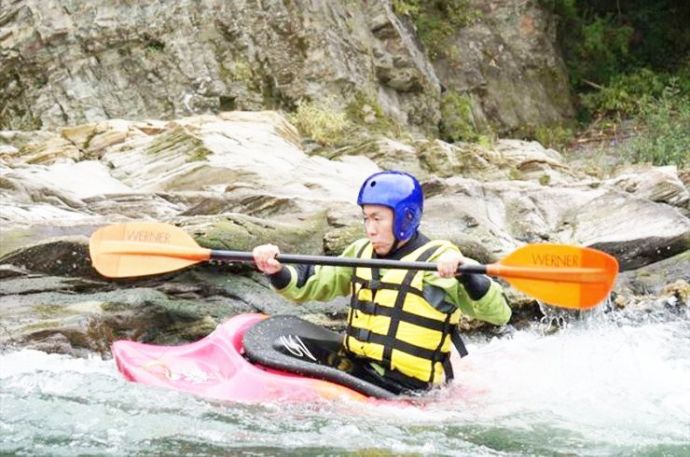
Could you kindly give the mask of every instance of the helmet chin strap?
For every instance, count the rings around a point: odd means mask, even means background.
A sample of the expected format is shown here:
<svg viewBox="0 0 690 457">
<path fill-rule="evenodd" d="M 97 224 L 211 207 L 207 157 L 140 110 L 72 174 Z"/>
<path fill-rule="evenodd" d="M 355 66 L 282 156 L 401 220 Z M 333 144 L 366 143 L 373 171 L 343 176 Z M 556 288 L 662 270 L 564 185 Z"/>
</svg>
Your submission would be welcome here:
<svg viewBox="0 0 690 457">
<path fill-rule="evenodd" d="M 411 237 L 406 240 L 401 240 L 396 237 L 393 239 L 395 240 L 388 253 L 385 254 L 385 256 L 388 256 L 396 252 L 399 247 L 401 247 L 401 244 L 405 243 L 412 239 L 416 236 L 418 232 L 415 232 L 412 237 Z"/>
<path fill-rule="evenodd" d="M 394 238 L 394 242 L 389 250 L 389 251 L 382 255 L 380 255 L 374 251 L 375 256 L 378 257 L 386 257 L 392 254 L 399 248 L 401 240 Z"/>
</svg>

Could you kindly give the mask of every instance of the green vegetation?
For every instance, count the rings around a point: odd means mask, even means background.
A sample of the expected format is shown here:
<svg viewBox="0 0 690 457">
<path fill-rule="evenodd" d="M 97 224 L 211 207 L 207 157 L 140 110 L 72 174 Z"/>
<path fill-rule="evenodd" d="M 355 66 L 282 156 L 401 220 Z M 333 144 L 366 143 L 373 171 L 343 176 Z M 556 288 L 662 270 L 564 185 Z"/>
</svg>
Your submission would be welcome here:
<svg viewBox="0 0 690 457">
<path fill-rule="evenodd" d="M 648 98 L 638 106 L 639 112 L 637 118 L 641 133 L 635 137 L 627 149 L 630 159 L 636 162 L 642 161 L 657 164 L 675 164 L 681 167 L 690 167 L 690 96 L 688 91 L 680 89 L 676 80 L 672 80 L 664 89 L 661 95 L 655 98 Z"/>
<path fill-rule="evenodd" d="M 241 59 L 236 59 L 233 63 L 230 72 L 232 79 L 235 80 L 245 82 L 248 86 L 254 83 L 254 74 L 251 66 L 247 60 Z"/>
<path fill-rule="evenodd" d="M 454 142 L 458 141 L 475 142 L 479 140 L 480 136 L 475 124 L 472 112 L 472 103 L 470 97 L 465 94 L 461 94 L 454 90 L 449 90 L 443 96 L 441 103 L 441 113 L 442 119 L 440 129 L 441 137 L 446 141 Z"/>
<path fill-rule="evenodd" d="M 395 136 L 401 136 L 400 128 L 393 120 L 386 116 L 382 108 L 373 95 L 369 95 L 363 92 L 357 92 L 354 97 L 347 106 L 345 110 L 347 117 L 354 125 L 366 127 L 369 131 L 384 134 L 392 134 Z"/>
<path fill-rule="evenodd" d="M 545 147 L 552 148 L 558 150 L 562 150 L 566 148 L 572 140 L 574 136 L 574 132 L 571 128 L 558 125 L 541 125 L 534 128 L 533 138 Z"/>
<path fill-rule="evenodd" d="M 210 154 L 210 152 L 204 145 L 200 145 L 189 152 L 187 157 L 186 162 L 205 161 Z"/>
<path fill-rule="evenodd" d="M 539 177 L 539 183 L 544 186 L 548 186 L 551 182 L 551 178 L 550 176 L 545 174 Z"/>
<path fill-rule="evenodd" d="M 448 47 L 448 40 L 455 33 L 457 29 L 470 24 L 480 16 L 480 12 L 470 5 L 470 0 L 393 0 L 393 10 L 400 16 L 405 16 L 411 19 L 415 25 L 420 41 L 425 45 L 428 55 L 432 60 L 446 56 L 448 52 L 452 52 L 452 47 Z"/>
<path fill-rule="evenodd" d="M 154 37 L 147 33 L 144 33 L 142 40 L 144 44 L 146 49 L 152 52 L 162 52 L 165 48 L 165 43 L 158 39 L 159 38 Z"/>
<path fill-rule="evenodd" d="M 153 155 L 162 154 L 173 156 L 178 153 L 186 154 L 186 162 L 200 161 L 204 161 L 211 153 L 202 140 L 184 126 L 178 126 L 173 129 L 157 136 L 148 146 L 145 150 L 147 154 Z"/>
<path fill-rule="evenodd" d="M 598 86 L 596 91 L 585 92 L 580 96 L 582 105 L 590 114 L 620 118 L 637 115 L 642 111 L 642 106 L 648 103 L 650 99 L 655 99 L 662 95 L 669 79 L 647 68 L 642 68 L 631 73 L 612 76 L 606 86 Z"/>
<path fill-rule="evenodd" d="M 622 148 L 628 159 L 635 161 L 648 161 L 658 165 L 673 164 L 680 166 L 690 166 L 690 83 L 690 8 L 690 4 L 682 1 L 664 0 L 630 0 L 625 2 L 593 0 L 538 0 L 560 17 L 558 36 L 578 104 L 578 117 L 583 130 L 592 125 L 615 126 L 626 120 L 634 127 L 635 137 Z"/>
<path fill-rule="evenodd" d="M 328 146 L 340 143 L 345 138 L 345 133 L 350 126 L 350 122 L 347 117 L 346 113 L 338 110 L 334 101 L 328 101 L 314 102 L 301 100 L 297 104 L 297 109 L 290 116 L 290 120 L 300 131 L 303 135 L 312 139 L 323 146 Z"/>
<path fill-rule="evenodd" d="M 398 138 L 405 136 L 401 126 L 386 115 L 374 96 L 358 91 L 345 107 L 341 108 L 338 102 L 331 98 L 315 101 L 302 100 L 297 103 L 297 108 L 289 117 L 290 121 L 296 126 L 303 136 L 311 138 L 322 146 L 334 146 L 344 143 L 347 138 L 355 136 L 355 132 L 364 130 L 370 133 L 381 134 Z"/>
<path fill-rule="evenodd" d="M 530 0 L 539 3 L 558 16 L 558 40 L 567 66 L 578 113 L 578 124 L 528 126 L 514 135 L 539 141 L 543 145 L 560 150 L 567 149 L 576 136 L 591 135 L 596 140 L 608 138 L 618 140 L 632 134 L 618 149 L 625 159 L 637 162 L 650 162 L 658 165 L 673 164 L 683 167 L 690 165 L 690 89 L 690 11 L 690 3 L 670 0 L 631 0 L 624 2 L 609 0 Z M 356 94 L 345 108 L 333 102 L 301 101 L 290 118 L 302 133 L 324 146 L 338 145 L 354 132 L 361 129 L 386 134 L 400 133 L 400 127 L 384 113 L 374 96 L 361 92 Z M 419 37 L 431 59 L 451 58 L 458 51 L 448 42 L 458 29 L 475 21 L 480 16 L 468 0 L 393 0 L 393 9 L 399 16 L 408 18 L 415 26 Z M 444 93 L 441 102 L 440 137 L 447 141 L 477 142 L 490 145 L 493 134 L 485 127 L 478 127 L 472 113 L 472 101 L 469 95 L 451 89 Z"/>
</svg>

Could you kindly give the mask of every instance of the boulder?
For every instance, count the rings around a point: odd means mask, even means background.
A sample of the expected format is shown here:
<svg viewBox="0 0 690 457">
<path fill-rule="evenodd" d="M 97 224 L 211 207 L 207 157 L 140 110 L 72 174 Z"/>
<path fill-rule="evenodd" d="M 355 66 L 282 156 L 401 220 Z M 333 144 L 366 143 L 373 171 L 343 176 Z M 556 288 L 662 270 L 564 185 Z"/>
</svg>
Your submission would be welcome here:
<svg viewBox="0 0 690 457">
<path fill-rule="evenodd" d="M 453 91 L 466 97 L 471 107 L 471 121 L 476 129 L 483 130 L 488 126 L 503 134 L 510 132 L 531 133 L 538 126 L 557 126 L 572 119 L 574 111 L 570 94 L 567 73 L 556 39 L 557 18 L 536 2 L 490 1 L 472 0 L 468 7 L 478 11 L 477 18 L 467 26 L 460 28 L 444 43 L 439 44 L 444 51 L 433 62 L 437 75 L 448 92 Z"/>
<path fill-rule="evenodd" d="M 377 137 L 362 138 L 323 156 L 305 153 L 301 136 L 282 114 L 274 112 L 236 112 L 180 118 L 174 121 L 105 121 L 60 129 L 60 137 L 79 151 L 78 157 L 55 142 L 55 134 L 38 134 L 33 140 L 12 132 L 1 135 L 7 154 L 0 160 L 0 237 L 0 316 L 7 331 L 0 338 L 0 344 L 15 344 L 78 354 L 94 351 L 106 353 L 113 338 L 129 338 L 160 343 L 194 340 L 208 333 L 227 316 L 243 312 L 296 313 L 341 330 L 347 299 L 293 306 L 270 289 L 267 279 L 248 264 L 213 263 L 150 278 L 107 280 L 92 270 L 87 247 L 88 236 L 101 225 L 138 220 L 169 222 L 183 228 L 204 248 L 250 251 L 255 245 L 272 242 L 285 253 L 338 255 L 351 242 L 364 236 L 356 194 L 365 177 L 382 169 L 404 169 L 419 175 L 426 197 L 422 231 L 430 237 L 452 240 L 465 255 L 483 263 L 494 263 L 524 243 L 554 242 L 593 246 L 614 253 L 629 276 L 618 281 L 616 304 L 644 301 L 650 292 L 666 303 L 684 303 L 690 223 L 686 215 L 687 190 L 678 185 L 676 169 L 647 167 L 600 182 L 580 175 L 563 162 L 559 154 L 532 142 L 501 140 L 486 146 L 423 140 L 404 142 Z M 506 295 L 515 312 L 514 324 L 529 325 L 542 310 L 536 301 L 507 286 Z M 465 319 L 463 329 L 486 330 L 491 326 Z M 44 157 L 17 154 L 29 144 Z"/>
<path fill-rule="evenodd" d="M 51 128 L 88 123 L 93 126 L 106 119 L 178 118 L 187 115 L 224 111 L 292 108 L 301 99 L 337 98 L 342 108 L 354 102 L 357 92 L 373 98 L 391 118 L 420 130 L 434 130 L 439 118 L 438 97 L 441 87 L 412 30 L 404 26 L 386 1 L 354 6 L 346 2 L 266 2 L 257 7 L 240 1 L 212 0 L 200 3 L 188 0 L 177 0 L 163 4 L 153 2 L 114 4 L 103 1 L 73 4 L 68 7 L 36 0 L 14 2 L 3 15 L 3 24 L 0 87 L 0 129 L 26 129 Z M 99 137 L 97 127 L 89 132 L 68 131 L 64 133 L 88 154 L 98 154 L 99 145 L 123 139 L 117 136 Z M 88 149 L 83 147 L 87 138 L 91 139 Z"/>
</svg>

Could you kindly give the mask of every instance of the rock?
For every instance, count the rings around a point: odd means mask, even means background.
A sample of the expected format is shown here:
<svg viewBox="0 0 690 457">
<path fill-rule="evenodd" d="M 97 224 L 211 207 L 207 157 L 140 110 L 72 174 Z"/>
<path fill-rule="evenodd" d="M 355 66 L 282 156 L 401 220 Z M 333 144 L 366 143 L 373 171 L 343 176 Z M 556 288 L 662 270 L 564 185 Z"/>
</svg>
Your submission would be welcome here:
<svg viewBox="0 0 690 457">
<path fill-rule="evenodd" d="M 326 255 L 338 255 L 344 251 L 349 245 L 355 241 L 364 237 L 363 229 L 361 223 L 356 223 L 349 226 L 336 228 L 330 230 L 324 234 L 323 250 Z"/>
<path fill-rule="evenodd" d="M 533 183 L 518 181 L 500 181 L 485 183 L 471 179 L 449 178 L 443 183 L 444 189 L 440 193 L 429 198 L 425 206 L 425 218 L 422 224 L 422 229 L 433 236 L 453 240 L 461 245 L 466 244 L 485 247 L 479 249 L 479 257 L 494 260 L 507 254 L 524 242 L 542 242 L 546 240 L 555 241 L 551 236 L 551 231 L 559 224 L 562 212 L 569 206 L 564 204 L 560 206 L 554 203 L 579 192 L 569 189 L 559 189 L 546 187 Z M 578 195 L 580 199 L 586 200 L 594 196 Z"/>
<path fill-rule="evenodd" d="M 11 264 L 26 270 L 56 276 L 67 276 L 93 278 L 99 278 L 100 276 L 91 265 L 88 249 L 88 239 L 84 237 L 73 237 L 46 241 L 26 248 L 22 248 L 0 257 L 0 264 Z"/>
<path fill-rule="evenodd" d="M 109 353 L 110 344 L 116 339 L 128 338 L 165 343 L 197 339 L 212 330 L 219 321 L 209 324 L 208 312 L 212 311 L 201 303 L 170 299 L 160 292 L 138 288 L 111 292 L 74 295 L 55 292 L 2 296 L 3 306 L 0 310 L 6 332 L 0 336 L 0 345 L 19 344 L 47 351 L 83 355 L 83 350 L 94 351 L 103 354 Z M 231 312 L 230 308 L 224 307 L 217 303 L 212 307 L 215 315 L 222 311 Z"/>
<path fill-rule="evenodd" d="M 427 175 L 427 170 L 423 167 L 418 158 L 418 151 L 417 147 L 386 138 L 381 138 L 377 139 L 367 139 L 361 142 L 341 147 L 327 153 L 323 155 L 331 160 L 340 158 L 344 156 L 363 156 L 367 157 L 377 164 L 382 170 L 404 170 L 412 174 L 420 179 L 424 179 Z"/>
<path fill-rule="evenodd" d="M 351 3 L 340 1 L 317 5 L 302 1 L 290 3 L 268 2 L 253 8 L 242 2 L 214 0 L 200 3 L 184 0 L 163 4 L 152 3 L 115 5 L 100 1 L 63 8 L 36 0 L 18 0 L 4 14 L 1 65 L 6 70 L 0 78 L 0 129 L 31 130 L 81 124 L 95 125 L 107 119 L 176 118 L 196 114 L 241 110 L 292 109 L 298 101 L 336 99 L 343 108 L 354 103 L 359 95 L 371 96 L 390 119 L 415 131 L 436 132 L 440 117 L 441 88 L 469 95 L 477 125 L 493 124 L 499 131 L 527 130 L 541 124 L 555 125 L 572 116 L 565 67 L 557 50 L 555 17 L 538 5 L 494 1 L 489 9 L 485 2 L 473 1 L 469 8 L 483 11 L 470 26 L 459 28 L 445 48 L 445 56 L 430 63 L 411 24 L 393 14 L 390 2 Z M 83 148 L 88 135 L 66 133 L 86 154 L 98 154 L 99 144 L 120 140 L 117 136 L 93 138 L 89 148 Z"/>
<path fill-rule="evenodd" d="M 31 146 L 51 157 L 40 164 L 27 162 L 27 156 L 15 154 L 31 140 L 11 132 L 0 136 L 18 146 L 0 162 L 0 236 L 0 315 L 8 332 L 0 338 L 0 345 L 10 343 L 79 354 L 89 351 L 107 352 L 111 340 L 124 337 L 160 343 L 194 340 L 209 333 L 224 317 L 243 312 L 296 313 L 341 329 L 348 300 L 294 306 L 271 291 L 265 276 L 256 273 L 250 264 L 216 262 L 158 276 L 133 280 L 105 280 L 91 268 L 86 239 L 101 225 L 134 220 L 157 220 L 183 227 L 202 247 L 248 252 L 256 245 L 271 242 L 279 245 L 283 253 L 338 255 L 349 243 L 364 236 L 356 194 L 365 177 L 381 169 L 402 168 L 419 174 L 426 197 L 421 231 L 432 238 L 447 239 L 457 244 L 465 255 L 485 264 L 497 261 L 524 243 L 555 242 L 595 246 L 617 255 L 623 270 L 631 270 L 688 251 L 690 222 L 682 212 L 686 201 L 671 169 L 656 170 L 599 181 L 581 177 L 562 162 L 560 155 L 535 143 L 501 139 L 490 147 L 421 140 L 404 143 L 367 135 L 326 157 L 304 153 L 300 136 L 286 118 L 275 112 L 240 112 L 186 117 L 172 121 L 103 121 L 59 130 L 61 136 L 80 151 L 80 162 L 59 146 L 52 155 L 55 135 L 37 135 Z M 647 283 L 641 269 L 639 275 L 617 286 L 617 300 L 628 308 L 647 290 L 660 294 L 663 280 L 651 272 Z M 539 303 L 509 287 L 507 293 L 518 326 L 539 316 Z M 682 258 L 662 271 L 665 278 L 687 281 L 687 262 Z M 668 304 L 683 297 L 681 284 L 662 298 Z M 475 322 L 465 322 L 467 329 L 488 328 Z"/>
<path fill-rule="evenodd" d="M 674 208 L 666 205 L 630 197 L 619 191 L 609 191 L 584 205 L 574 205 L 559 229 L 560 235 L 584 244 L 609 252 L 617 257 L 622 271 L 633 269 L 670 257 L 690 249 L 690 220 Z"/>
<path fill-rule="evenodd" d="M 17 277 L 23 276 L 29 273 L 27 270 L 17 267 L 13 265 L 4 264 L 0 264 L 0 280 Z"/>
<path fill-rule="evenodd" d="M 522 131 L 527 132 L 540 125 L 559 125 L 573 117 L 574 111 L 569 92 L 567 72 L 559 51 L 556 38 L 557 18 L 535 3 L 525 2 L 518 4 L 509 1 L 489 2 L 473 0 L 470 7 L 481 11 L 479 18 L 469 25 L 458 29 L 443 47 L 444 53 L 432 63 L 445 89 L 469 96 L 473 118 L 480 131 L 488 124 L 501 133 Z"/>
<path fill-rule="evenodd" d="M 268 314 L 302 313 L 316 315 L 342 316 L 345 304 L 342 300 L 331 304 L 309 303 L 296 307 L 271 290 L 266 279 L 261 274 L 237 274 L 240 270 L 217 266 L 208 266 L 152 278 L 111 282 L 43 275 L 17 270 L 15 275 L 0 279 L 0 318 L 3 323 L 3 330 L 0 334 L 0 347 L 11 344 L 34 348 L 49 352 L 65 353 L 80 356 L 93 352 L 108 354 L 113 340 L 128 339 L 159 344 L 176 344 L 186 341 L 195 341 L 209 333 L 226 318 L 241 313 L 262 312 Z"/>
<path fill-rule="evenodd" d="M 679 307 L 683 306 L 688 307 L 690 303 L 690 283 L 686 280 L 680 279 L 670 284 L 669 284 L 661 291 L 662 297 L 668 297 L 666 299 L 669 306 Z"/>
<path fill-rule="evenodd" d="M 48 291 L 54 291 L 80 293 L 90 292 L 104 287 L 106 285 L 101 281 L 96 281 L 79 278 L 72 278 L 56 276 L 49 276 L 34 274 L 25 274 L 19 277 L 9 279 L 3 278 L 2 282 L 3 288 L 2 295 L 24 295 Z"/>
<path fill-rule="evenodd" d="M 0 129 L 37 129 L 97 122 L 114 118 L 171 118 L 200 113 L 292 107 L 299 99 L 338 98 L 343 106 L 351 102 L 356 91 L 373 95 L 389 116 L 422 130 L 433 130 L 439 118 L 437 98 L 441 88 L 432 68 L 417 43 L 413 32 L 402 25 L 387 2 L 372 2 L 354 7 L 346 2 L 327 2 L 322 4 L 266 2 L 257 7 L 234 1 L 213 0 L 201 3 L 185 0 L 176 0 L 171 3 L 130 3 L 115 5 L 106 2 L 76 3 L 64 8 L 34 0 L 20 0 L 4 15 L 2 68 L 6 70 L 0 78 Z M 91 153 L 98 153 L 94 142 Z"/>
<path fill-rule="evenodd" d="M 521 181 L 483 183 L 463 178 L 450 178 L 434 183 L 441 195 L 433 195 L 427 200 L 422 228 L 435 236 L 463 242 L 460 237 L 468 235 L 499 257 L 508 254 L 522 242 L 534 243 L 547 241 L 591 246 L 615 254 L 623 270 L 633 269 L 674 255 L 687 249 L 690 236 L 690 221 L 676 210 L 666 205 L 630 197 L 625 193 L 575 184 L 557 188 Z"/>
<path fill-rule="evenodd" d="M 17 157 L 21 156 L 18 152 L 29 145 L 32 145 L 51 142 L 56 140 L 59 136 L 54 132 L 49 131 L 31 130 L 26 131 L 20 130 L 0 130 L 0 144 L 6 147 L 6 151 L 0 154 L 0 158 L 10 163 Z"/>
<path fill-rule="evenodd" d="M 60 132 L 63 138 L 69 141 L 82 151 L 87 158 L 99 158 L 101 154 L 105 149 L 110 148 L 129 140 L 134 136 L 144 136 L 145 134 L 132 126 L 130 122 L 119 120 L 111 120 L 102 122 L 63 128 Z"/>
<path fill-rule="evenodd" d="M 560 185 L 577 181 L 577 174 L 564 163 L 559 153 L 551 149 L 547 149 L 536 142 L 504 139 L 496 142 L 495 146 L 491 148 L 485 147 L 478 144 L 460 143 L 449 144 L 438 140 L 417 142 L 419 159 L 426 172 L 441 177 L 461 176 L 486 181 L 509 179 L 538 182 L 543 185 Z"/>
<path fill-rule="evenodd" d="M 442 177 L 462 176 L 480 179 L 495 179 L 504 174 L 499 172 L 496 167 L 501 157 L 493 151 L 474 144 L 463 144 L 453 145 L 437 140 L 432 141 L 421 141 L 417 142 L 419 160 L 427 173 Z"/>
<path fill-rule="evenodd" d="M 637 197 L 678 207 L 686 216 L 690 215 L 690 192 L 685 184 L 680 180 L 677 167 L 673 166 L 656 167 L 644 166 L 639 166 L 632 170 L 625 170 L 606 182 L 609 185 L 616 187 Z"/>
<path fill-rule="evenodd" d="M 624 272 L 619 275 L 616 286 L 616 290 L 627 295 L 629 297 L 635 295 L 645 296 L 648 295 L 660 295 L 669 285 L 680 282 L 690 282 L 690 249 L 679 254 L 634 270 Z"/>
<path fill-rule="evenodd" d="M 380 169 L 370 160 L 363 157 L 345 157 L 338 161 L 308 156 L 295 145 L 299 143 L 295 129 L 281 116 L 275 113 L 225 113 L 220 116 L 195 117 L 162 124 L 153 120 L 147 123 L 112 121 L 91 125 L 82 129 L 62 129 L 64 134 L 83 147 L 92 131 L 100 132 L 92 138 L 104 138 L 98 149 L 98 160 L 71 161 L 66 157 L 58 157 L 49 165 L 31 165 L 18 156 L 12 163 L 13 168 L 0 166 L 0 217 L 3 240 L 0 252 L 6 252 L 46 236 L 75 233 L 74 227 L 84 227 L 89 235 L 97 225 L 131 219 L 169 220 L 178 216 L 203 216 L 238 212 L 263 217 L 294 219 L 294 213 L 303 213 L 300 219 L 310 219 L 323 212 L 324 203 L 355 202 L 357 189 L 366 176 Z M 78 181 L 70 178 L 75 175 L 82 176 Z"/>
<path fill-rule="evenodd" d="M 495 150 L 500 154 L 502 162 L 495 164 L 509 171 L 509 178 L 538 182 L 543 185 L 561 185 L 576 182 L 582 178 L 567 165 L 560 154 L 556 150 L 545 148 L 535 140 L 530 142 L 518 140 L 502 139 L 496 142 Z"/>
<path fill-rule="evenodd" d="M 201 217 L 186 219 L 182 224 L 186 230 L 190 232 L 202 246 L 212 249 L 219 249 L 239 251 L 250 251 L 256 246 L 270 242 L 279 245 L 282 251 L 288 253 L 318 254 L 322 252 L 321 240 L 324 232 L 325 220 L 324 215 L 302 220 L 292 224 L 268 221 L 240 214 L 227 214 L 222 217 Z"/>
<path fill-rule="evenodd" d="M 47 241 L 64 238 L 73 239 L 78 236 L 84 239 L 88 238 L 95 230 L 107 222 L 97 219 L 91 219 L 91 223 L 85 223 L 81 220 L 60 219 L 60 212 L 47 213 L 58 220 L 47 219 L 40 222 L 33 221 L 24 225 L 17 224 L 14 220 L 10 227 L 0 225 L 0 258 L 16 251 L 29 248 L 37 244 L 41 244 Z M 39 206 L 42 214 L 47 215 L 43 211 L 43 205 L 32 205 L 30 209 L 35 210 L 35 206 Z M 117 222 L 120 217 L 114 216 L 109 222 Z M 72 256 L 70 252 L 64 252 Z M 51 207 L 46 205 L 47 209 Z"/>
<path fill-rule="evenodd" d="M 29 142 L 24 145 L 13 153 L 7 153 L 2 155 L 4 159 L 10 163 L 15 163 L 19 162 L 31 164 L 40 164 L 49 165 L 54 163 L 59 160 L 67 159 L 73 161 L 80 161 L 83 157 L 83 152 L 68 140 L 57 135 L 45 138 L 45 135 L 38 135 L 39 140 Z"/>
<path fill-rule="evenodd" d="M 145 216 L 157 220 L 166 220 L 185 212 L 188 206 L 175 203 L 176 197 L 170 197 L 167 193 L 133 192 L 103 194 L 82 199 L 83 204 L 88 207 L 90 212 L 107 218 L 113 221 L 118 218 L 127 219 L 139 219 Z"/>
<path fill-rule="evenodd" d="M 62 161 L 46 166 L 38 165 L 29 167 L 21 165 L 10 172 L 3 173 L 2 179 L 7 183 L 4 187 L 13 189 L 19 195 L 14 197 L 13 200 L 30 200 L 34 202 L 47 201 L 53 205 L 56 199 L 61 201 L 65 207 L 72 209 L 83 209 L 83 203 L 79 200 L 102 194 L 127 192 L 133 190 L 113 177 L 107 165 L 101 162 L 88 160 L 79 162 Z M 80 176 L 79 180 L 70 179 L 75 176 Z"/>
</svg>

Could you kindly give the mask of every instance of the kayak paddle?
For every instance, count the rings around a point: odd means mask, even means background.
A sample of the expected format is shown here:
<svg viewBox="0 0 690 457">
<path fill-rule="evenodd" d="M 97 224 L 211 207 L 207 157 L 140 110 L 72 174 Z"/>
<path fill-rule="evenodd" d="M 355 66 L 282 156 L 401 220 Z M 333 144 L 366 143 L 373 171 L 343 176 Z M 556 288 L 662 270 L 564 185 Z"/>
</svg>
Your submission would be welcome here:
<svg viewBox="0 0 690 457">
<path fill-rule="evenodd" d="M 575 309 L 589 309 L 606 299 L 612 288 L 618 272 L 618 261 L 613 257 L 596 249 L 558 244 L 528 244 L 517 249 L 497 263 L 486 265 L 469 264 L 459 266 L 458 274 L 485 274 L 503 278 L 514 287 L 543 302 L 564 308 Z M 174 271 L 203 261 L 214 260 L 233 262 L 253 262 L 252 252 L 214 250 L 200 247 L 193 238 L 180 228 L 168 224 L 151 222 L 135 222 L 107 226 L 99 229 L 91 236 L 89 245 L 91 258 L 95 269 L 104 276 L 114 278 L 144 276 Z M 437 268 L 435 263 L 425 262 L 409 262 L 394 260 L 281 254 L 276 257 L 281 263 L 356 267 L 410 269 L 433 271 Z"/>
</svg>

